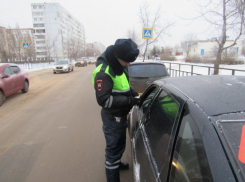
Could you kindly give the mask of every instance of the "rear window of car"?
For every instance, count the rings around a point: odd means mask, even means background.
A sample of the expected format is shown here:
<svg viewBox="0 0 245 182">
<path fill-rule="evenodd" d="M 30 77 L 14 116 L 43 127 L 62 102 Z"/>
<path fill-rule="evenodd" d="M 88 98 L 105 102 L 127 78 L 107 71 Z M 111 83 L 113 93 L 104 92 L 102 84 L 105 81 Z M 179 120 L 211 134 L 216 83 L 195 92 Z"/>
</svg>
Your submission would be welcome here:
<svg viewBox="0 0 245 182">
<path fill-rule="evenodd" d="M 128 69 L 129 75 L 131 77 L 158 77 L 167 76 L 168 74 L 166 69 L 164 65 L 160 64 L 136 64 L 134 65 L 130 65 Z"/>
<path fill-rule="evenodd" d="M 222 120 L 218 122 L 218 126 L 221 132 L 220 133 L 224 138 L 224 140 L 221 140 L 222 142 L 227 143 L 232 155 L 235 160 L 236 164 L 234 164 L 232 163 L 235 170 L 239 171 L 239 174 L 243 176 L 243 179 L 245 179 L 245 120 L 240 120 L 242 121 L 237 120 L 231 121 L 233 120 Z"/>
</svg>

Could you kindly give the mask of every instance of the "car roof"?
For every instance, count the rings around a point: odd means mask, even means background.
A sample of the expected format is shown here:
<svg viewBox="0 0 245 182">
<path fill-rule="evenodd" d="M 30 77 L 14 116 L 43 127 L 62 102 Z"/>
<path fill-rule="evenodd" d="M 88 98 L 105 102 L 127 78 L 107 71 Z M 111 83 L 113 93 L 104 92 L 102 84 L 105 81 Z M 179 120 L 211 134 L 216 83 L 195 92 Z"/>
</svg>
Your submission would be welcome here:
<svg viewBox="0 0 245 182">
<path fill-rule="evenodd" d="M 225 114 L 233 113 L 241 111 L 245 111 L 245 76 L 226 76 L 214 75 L 206 76 L 200 75 L 202 76 L 192 76 L 174 77 L 166 78 L 156 81 L 160 85 L 166 84 L 169 86 L 173 87 L 183 93 L 187 97 L 195 102 L 207 115 L 211 116 L 215 116 Z"/>
<path fill-rule="evenodd" d="M 135 62 L 131 62 L 130 65 L 144 64 L 159 64 L 164 65 L 164 63 L 158 61 L 144 60 L 145 61 L 141 60 L 136 60 Z"/>
<path fill-rule="evenodd" d="M 13 63 L 0 63 L 0 66 L 8 65 L 13 66 L 19 66 L 17 64 Z"/>
</svg>

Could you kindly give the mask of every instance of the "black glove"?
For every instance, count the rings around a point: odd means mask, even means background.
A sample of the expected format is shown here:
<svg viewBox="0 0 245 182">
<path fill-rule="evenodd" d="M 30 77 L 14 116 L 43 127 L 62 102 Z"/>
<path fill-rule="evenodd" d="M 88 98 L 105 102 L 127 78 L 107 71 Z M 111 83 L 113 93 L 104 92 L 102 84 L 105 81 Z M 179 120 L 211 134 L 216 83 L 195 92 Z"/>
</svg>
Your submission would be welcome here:
<svg viewBox="0 0 245 182">
<path fill-rule="evenodd" d="M 139 105 L 140 103 L 140 99 L 138 98 L 132 97 L 128 97 L 128 101 L 130 106 Z"/>
<path fill-rule="evenodd" d="M 131 92 L 134 97 L 136 96 L 140 96 L 139 95 L 131 86 L 130 88 Z"/>
</svg>

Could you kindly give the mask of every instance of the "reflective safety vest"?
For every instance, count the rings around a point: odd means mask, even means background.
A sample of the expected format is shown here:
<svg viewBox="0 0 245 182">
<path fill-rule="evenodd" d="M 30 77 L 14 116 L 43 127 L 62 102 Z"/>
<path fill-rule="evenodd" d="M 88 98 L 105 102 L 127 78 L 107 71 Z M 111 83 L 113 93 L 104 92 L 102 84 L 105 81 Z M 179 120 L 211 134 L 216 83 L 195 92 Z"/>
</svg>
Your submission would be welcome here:
<svg viewBox="0 0 245 182">
<path fill-rule="evenodd" d="M 93 74 L 93 78 L 92 82 L 94 86 L 95 82 L 95 78 L 97 73 L 103 71 L 101 72 L 105 72 L 108 76 L 109 75 L 113 82 L 113 87 L 112 92 L 115 93 L 125 93 L 129 91 L 130 91 L 130 87 L 129 82 L 125 73 L 123 73 L 123 74 L 119 76 L 117 74 L 114 78 L 109 72 L 109 66 L 107 64 L 103 64 L 103 63 L 99 65 L 98 65 L 96 69 L 94 70 Z"/>
</svg>

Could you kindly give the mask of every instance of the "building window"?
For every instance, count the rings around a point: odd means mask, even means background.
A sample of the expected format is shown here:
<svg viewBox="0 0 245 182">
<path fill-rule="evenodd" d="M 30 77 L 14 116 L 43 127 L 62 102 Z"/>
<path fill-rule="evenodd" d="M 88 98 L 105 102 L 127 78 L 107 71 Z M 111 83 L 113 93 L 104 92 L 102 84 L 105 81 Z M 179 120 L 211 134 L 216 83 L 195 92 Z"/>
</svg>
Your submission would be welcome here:
<svg viewBox="0 0 245 182">
<path fill-rule="evenodd" d="M 38 39 L 45 39 L 45 36 L 43 35 L 36 35 L 35 38 Z"/>
<path fill-rule="evenodd" d="M 36 41 L 37 44 L 44 44 L 45 42 L 45 40 L 41 40 L 43 41 Z"/>
<path fill-rule="evenodd" d="M 42 16 L 43 14 L 43 12 L 33 12 L 32 15 L 35 16 Z"/>
<path fill-rule="evenodd" d="M 37 9 L 37 6 L 33 6 L 33 9 Z"/>
<path fill-rule="evenodd" d="M 46 55 L 48 53 L 44 52 L 36 52 L 36 55 Z"/>
<path fill-rule="evenodd" d="M 45 50 L 47 48 L 45 47 L 37 47 L 37 50 Z"/>
<path fill-rule="evenodd" d="M 45 29 L 38 29 L 37 28 L 36 33 L 45 33 Z"/>
<path fill-rule="evenodd" d="M 44 24 L 35 24 L 32 26 L 37 27 L 44 27 Z"/>
</svg>

